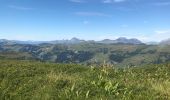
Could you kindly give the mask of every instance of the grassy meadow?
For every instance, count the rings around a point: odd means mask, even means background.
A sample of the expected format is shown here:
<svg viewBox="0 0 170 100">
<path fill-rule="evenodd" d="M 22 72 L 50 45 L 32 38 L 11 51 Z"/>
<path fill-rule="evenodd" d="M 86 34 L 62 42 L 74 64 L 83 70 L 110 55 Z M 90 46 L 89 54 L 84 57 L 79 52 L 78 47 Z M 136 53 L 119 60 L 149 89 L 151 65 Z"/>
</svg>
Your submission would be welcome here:
<svg viewBox="0 0 170 100">
<path fill-rule="evenodd" d="M 58 64 L 41 62 L 29 61 L 4 60 L 0 60 L 0 100 L 170 100 L 170 64 L 148 65 L 137 67 L 122 68 L 118 68 L 114 66 L 110 66 L 106 65 L 96 67 L 92 66 L 86 66 L 74 64 Z"/>
</svg>

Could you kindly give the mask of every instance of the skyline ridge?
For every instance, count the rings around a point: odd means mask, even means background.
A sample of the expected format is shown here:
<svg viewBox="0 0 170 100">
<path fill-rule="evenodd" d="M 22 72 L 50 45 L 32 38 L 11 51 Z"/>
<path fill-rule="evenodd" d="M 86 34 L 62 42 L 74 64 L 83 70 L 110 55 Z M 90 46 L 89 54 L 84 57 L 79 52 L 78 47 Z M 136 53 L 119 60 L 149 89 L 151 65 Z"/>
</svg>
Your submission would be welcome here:
<svg viewBox="0 0 170 100">
<path fill-rule="evenodd" d="M 16 42 L 14 41 L 23 42 L 41 42 L 46 43 L 47 42 L 62 41 L 75 41 L 90 42 L 94 42 L 109 41 L 113 41 L 111 42 L 116 41 L 121 40 L 119 41 L 124 40 L 133 40 L 140 41 L 142 43 L 158 43 L 165 42 L 170 39 L 170 38 L 164 39 L 166 40 L 162 40 L 159 42 L 153 41 L 145 42 L 139 39 L 135 38 L 120 37 L 114 39 L 110 39 L 106 38 L 105 39 L 97 40 L 92 39 L 90 40 L 86 40 L 81 38 L 75 37 L 73 37 L 69 39 L 61 39 L 49 40 L 45 41 L 47 40 L 12 40 L 8 39 L 0 38 L 0 42 L 5 41 L 11 41 Z"/>
<path fill-rule="evenodd" d="M 74 39 L 76 39 L 84 41 L 95 41 L 96 42 L 106 40 L 117 40 L 121 38 L 124 38 L 128 40 L 135 39 L 141 41 L 143 43 L 159 43 L 164 42 L 170 40 L 170 38 L 166 37 L 168 38 L 158 41 L 151 41 L 153 40 L 147 41 L 143 41 L 140 39 L 134 37 L 130 38 L 131 37 L 119 36 L 121 37 L 111 38 L 105 38 L 97 40 L 93 39 L 85 39 L 77 37 L 67 38 L 65 38 L 61 39 L 63 38 L 59 39 L 47 40 L 34 40 L 28 39 L 30 40 L 25 39 L 27 40 L 14 39 L 0 38 L 0 40 L 4 40 L 15 41 L 23 41 L 38 42 L 42 42 L 57 41 L 64 41 L 62 40 L 67 41 Z"/>
</svg>

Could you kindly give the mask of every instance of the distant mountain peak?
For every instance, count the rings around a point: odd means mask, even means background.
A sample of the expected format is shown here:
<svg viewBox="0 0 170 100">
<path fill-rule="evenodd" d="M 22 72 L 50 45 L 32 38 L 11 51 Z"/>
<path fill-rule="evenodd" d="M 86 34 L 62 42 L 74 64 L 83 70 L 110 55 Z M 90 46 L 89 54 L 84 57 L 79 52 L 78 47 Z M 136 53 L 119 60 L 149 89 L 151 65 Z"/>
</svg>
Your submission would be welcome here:
<svg viewBox="0 0 170 100">
<path fill-rule="evenodd" d="M 162 45 L 170 45 L 170 38 L 165 40 L 164 40 L 159 43 Z"/>
<path fill-rule="evenodd" d="M 124 37 L 119 37 L 121 38 L 116 39 L 117 44 L 118 43 L 131 44 L 143 44 L 141 41 L 135 38 L 128 39 Z"/>
<path fill-rule="evenodd" d="M 74 37 L 70 40 L 73 41 L 79 41 L 81 39 L 79 39 L 75 37 Z"/>
<path fill-rule="evenodd" d="M 127 40 L 127 38 L 125 37 L 120 37 L 115 40 Z"/>
<path fill-rule="evenodd" d="M 107 44 L 114 43 L 115 44 L 116 43 L 129 44 L 144 44 L 139 40 L 135 38 L 129 39 L 128 39 L 125 37 L 118 37 L 120 38 L 115 39 L 117 40 L 105 39 L 101 41 L 99 41 L 99 43 L 103 43 Z"/>
<path fill-rule="evenodd" d="M 9 41 L 6 39 L 0 39 L 0 42 Z"/>
<path fill-rule="evenodd" d="M 69 43 L 75 44 L 78 43 L 85 42 L 85 40 L 81 40 L 78 38 L 74 37 L 67 42 Z"/>
</svg>

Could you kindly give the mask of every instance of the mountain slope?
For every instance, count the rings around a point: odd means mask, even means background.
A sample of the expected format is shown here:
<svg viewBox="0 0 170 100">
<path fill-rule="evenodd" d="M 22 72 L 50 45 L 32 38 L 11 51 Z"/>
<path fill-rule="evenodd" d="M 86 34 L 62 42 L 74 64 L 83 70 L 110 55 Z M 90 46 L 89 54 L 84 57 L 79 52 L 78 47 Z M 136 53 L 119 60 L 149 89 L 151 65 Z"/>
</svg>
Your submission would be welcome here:
<svg viewBox="0 0 170 100">
<path fill-rule="evenodd" d="M 159 43 L 162 45 L 170 45 L 170 39 L 166 39 L 168 40 L 164 40 Z"/>
<path fill-rule="evenodd" d="M 138 45 L 130 44 L 106 44 L 90 42 L 80 42 L 82 43 L 70 44 L 52 44 L 46 43 L 33 45 L 31 44 L 4 44 L 0 44 L 0 54 L 6 54 L 1 57 L 7 59 L 7 58 L 18 59 L 34 59 L 42 61 L 52 62 L 61 63 L 69 63 L 90 64 L 101 64 L 104 62 L 109 64 L 113 64 L 123 66 L 131 66 L 145 64 L 155 64 L 169 62 L 170 60 L 170 50 L 169 52 L 170 46 L 168 45 L 163 45 L 165 46 L 159 45 L 146 45 L 142 44 Z M 16 54 L 15 57 L 10 56 L 9 58 L 10 54 Z"/>
</svg>

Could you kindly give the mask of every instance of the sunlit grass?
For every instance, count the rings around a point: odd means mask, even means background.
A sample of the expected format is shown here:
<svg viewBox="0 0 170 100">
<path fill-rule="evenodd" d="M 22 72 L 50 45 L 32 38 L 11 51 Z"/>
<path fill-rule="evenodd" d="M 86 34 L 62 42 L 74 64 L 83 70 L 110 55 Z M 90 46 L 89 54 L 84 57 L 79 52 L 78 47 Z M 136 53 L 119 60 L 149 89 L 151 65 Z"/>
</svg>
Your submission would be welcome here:
<svg viewBox="0 0 170 100">
<path fill-rule="evenodd" d="M 0 62 L 0 99 L 3 100 L 52 100 L 50 99 L 58 100 L 67 100 L 65 99 L 72 100 L 82 100 L 86 99 L 95 100 L 114 100 L 112 99 L 121 100 L 168 100 L 170 97 L 170 64 L 154 65 L 147 65 L 142 67 L 128 68 L 117 68 L 113 66 L 105 65 L 100 66 L 96 67 L 92 66 L 84 66 L 72 64 L 60 64 L 46 63 L 27 61 L 16 61 L 4 60 Z"/>
<path fill-rule="evenodd" d="M 154 88 L 156 91 L 160 91 L 159 92 L 167 97 L 170 97 L 170 81 L 164 81 L 162 82 L 158 82 L 152 83 L 153 90 Z"/>
</svg>

